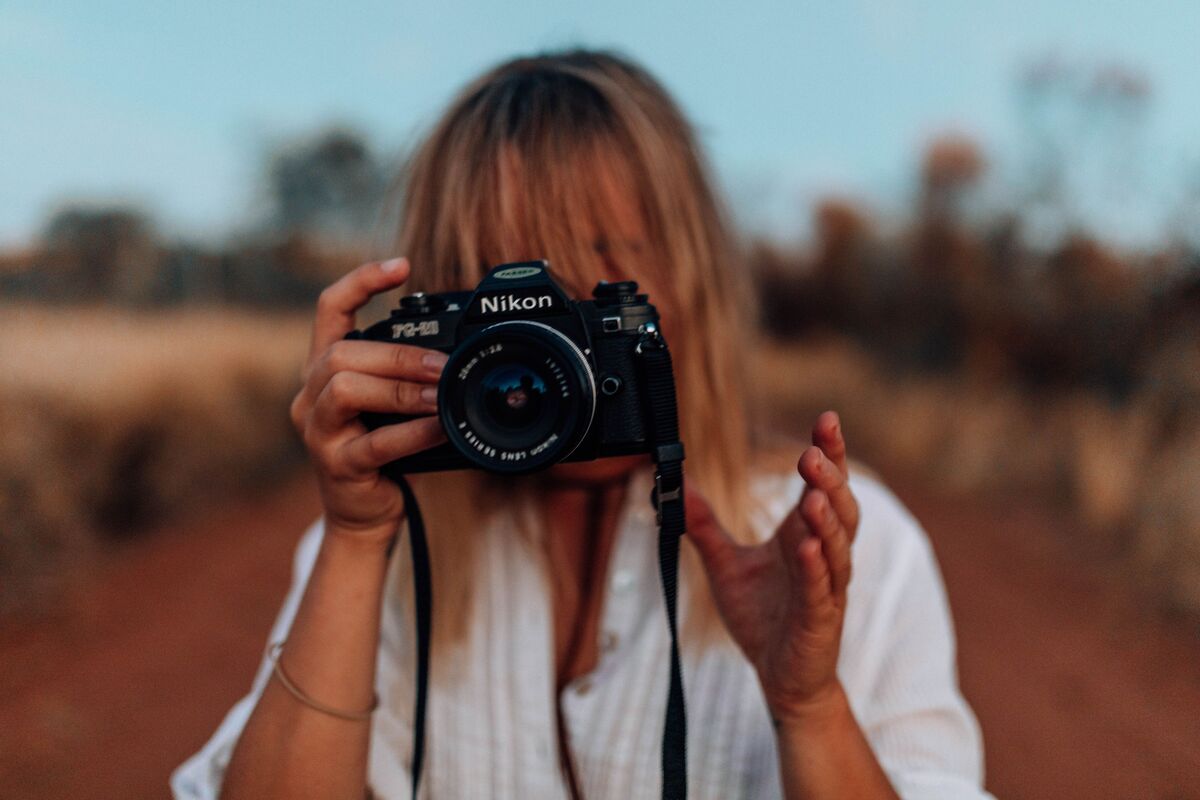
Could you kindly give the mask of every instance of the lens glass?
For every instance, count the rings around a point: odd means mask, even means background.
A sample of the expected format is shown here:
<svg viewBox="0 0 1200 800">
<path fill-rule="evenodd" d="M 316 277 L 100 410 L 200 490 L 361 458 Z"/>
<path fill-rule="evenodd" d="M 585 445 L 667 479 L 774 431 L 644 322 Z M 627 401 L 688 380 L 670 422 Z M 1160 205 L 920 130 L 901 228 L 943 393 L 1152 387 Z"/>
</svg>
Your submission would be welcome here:
<svg viewBox="0 0 1200 800">
<path fill-rule="evenodd" d="M 484 374 L 478 385 L 477 416 L 485 432 L 499 433 L 502 440 L 539 438 L 554 421 L 555 398 L 550 395 L 543 372 L 534 365 L 512 362 L 497 364 Z"/>
</svg>

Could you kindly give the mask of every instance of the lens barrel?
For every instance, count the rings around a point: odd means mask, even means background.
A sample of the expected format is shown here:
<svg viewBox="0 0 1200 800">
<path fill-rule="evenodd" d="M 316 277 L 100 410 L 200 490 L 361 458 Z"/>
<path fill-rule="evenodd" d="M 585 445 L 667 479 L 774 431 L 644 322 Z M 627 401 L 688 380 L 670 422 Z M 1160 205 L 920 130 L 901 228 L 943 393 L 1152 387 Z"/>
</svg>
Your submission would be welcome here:
<svg viewBox="0 0 1200 800">
<path fill-rule="evenodd" d="M 555 464 L 571 454 L 587 434 L 596 408 L 595 378 L 585 356 L 572 341 L 554 328 L 532 321 L 499 322 L 473 334 L 452 353 L 439 383 L 439 414 L 450 443 L 476 466 L 493 472 L 511 474 L 530 472 Z"/>
</svg>

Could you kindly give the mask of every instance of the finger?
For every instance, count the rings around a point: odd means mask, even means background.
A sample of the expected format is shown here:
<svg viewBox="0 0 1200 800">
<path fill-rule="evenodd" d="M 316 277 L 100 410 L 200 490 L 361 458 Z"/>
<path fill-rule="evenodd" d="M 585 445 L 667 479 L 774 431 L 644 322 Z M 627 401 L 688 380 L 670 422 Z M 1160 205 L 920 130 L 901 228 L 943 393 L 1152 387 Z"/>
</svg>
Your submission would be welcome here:
<svg viewBox="0 0 1200 800">
<path fill-rule="evenodd" d="M 685 482 L 685 498 L 686 534 L 696 547 L 707 567 L 726 561 L 735 549 L 737 545 L 729 534 L 718 521 L 710 505 L 701 493 Z"/>
<path fill-rule="evenodd" d="M 437 390 L 435 386 L 384 378 L 353 372 L 337 372 L 329 381 L 318 397 L 313 409 L 313 421 L 321 430 L 336 431 L 364 411 L 421 415 L 433 414 L 437 409 Z"/>
<path fill-rule="evenodd" d="M 801 502 L 801 511 L 809 527 L 821 541 L 822 550 L 830 572 L 831 590 L 836 598 L 842 598 L 849 583 L 851 571 L 850 541 L 847 533 L 834 511 L 827 495 L 819 489 L 812 489 L 806 493 Z"/>
<path fill-rule="evenodd" d="M 801 583 L 807 581 L 801 565 L 795 557 L 800 550 L 804 542 L 814 537 L 801 513 L 799 502 L 780 523 L 776 530 L 775 535 L 788 570 L 792 573 L 792 579 Z"/>
<path fill-rule="evenodd" d="M 860 516 L 858 504 L 849 486 L 846 473 L 841 470 L 837 466 L 820 447 L 814 445 L 805 450 L 798 462 L 798 471 L 810 487 L 823 491 L 828 497 L 836 513 L 852 541 L 856 533 Z"/>
<path fill-rule="evenodd" d="M 381 427 L 349 440 L 342 445 L 338 454 L 341 461 L 352 473 L 361 474 L 369 473 L 395 460 L 427 449 L 445 441 L 445 435 L 438 417 L 422 417 L 410 421 Z"/>
<path fill-rule="evenodd" d="M 340 340 L 355 327 L 355 313 L 374 295 L 403 284 L 410 274 L 410 267 L 406 257 L 380 262 L 369 262 L 358 267 L 323 290 L 318 299 L 309 358 L 313 360 L 334 342 Z"/>
<path fill-rule="evenodd" d="M 814 425 L 812 433 L 812 440 L 814 445 L 818 446 L 837 467 L 843 475 L 848 477 L 848 464 L 846 454 L 846 448 L 842 432 L 839 415 L 834 411 L 830 410 L 819 415 Z"/>
<path fill-rule="evenodd" d="M 805 603 L 809 608 L 816 609 L 825 606 L 833 608 L 833 601 L 830 570 L 823 552 L 820 540 L 813 536 L 809 536 L 799 546 L 795 552 L 803 575 L 803 596 Z"/>
<path fill-rule="evenodd" d="M 446 354 L 439 351 L 404 344 L 359 340 L 339 340 L 330 345 L 316 363 L 307 383 L 319 391 L 335 373 L 347 371 L 432 384 L 437 381 L 448 358 Z"/>
</svg>

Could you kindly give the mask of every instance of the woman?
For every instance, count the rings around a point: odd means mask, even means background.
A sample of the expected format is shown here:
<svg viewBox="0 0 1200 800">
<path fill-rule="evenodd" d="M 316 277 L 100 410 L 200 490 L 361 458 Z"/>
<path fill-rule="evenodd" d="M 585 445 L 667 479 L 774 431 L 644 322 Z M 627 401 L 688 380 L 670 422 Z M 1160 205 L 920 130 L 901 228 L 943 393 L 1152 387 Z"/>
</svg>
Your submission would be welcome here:
<svg viewBox="0 0 1200 800">
<path fill-rule="evenodd" d="M 292 692 L 265 659 L 251 693 L 233 709 L 209 744 L 172 776 L 179 797 L 408 797 L 412 743 L 413 653 L 410 560 L 386 555 L 405 512 L 401 492 L 377 472 L 380 465 L 438 444 L 444 436 L 434 415 L 367 432 L 356 419 L 362 410 L 433 414 L 442 354 L 393 344 L 341 340 L 370 296 L 397 288 L 442 291 L 475 287 L 488 265 L 547 257 L 559 282 L 579 299 L 599 280 L 636 279 L 658 307 L 674 356 L 688 478 L 688 529 L 679 600 L 689 727 L 689 786 L 692 798 L 982 797 L 979 731 L 956 686 L 952 631 L 937 569 L 921 529 L 889 493 L 869 477 L 850 471 L 837 415 L 821 414 L 790 478 L 751 440 L 738 365 L 746 339 L 733 247 L 687 123 L 661 86 L 640 68 L 611 54 L 575 51 L 504 63 L 467 87 L 414 155 L 406 171 L 398 246 L 408 257 L 364 265 L 329 287 L 318 303 L 311 350 L 291 415 L 315 462 L 325 514 L 298 547 L 294 582 L 271 636 Z M 534 478 L 502 480 L 476 471 L 416 476 L 413 482 L 430 530 L 436 612 L 423 797 L 657 797 L 660 790 L 659 740 L 666 697 L 668 635 L 658 583 L 648 464 L 638 457 L 558 465 Z"/>
</svg>

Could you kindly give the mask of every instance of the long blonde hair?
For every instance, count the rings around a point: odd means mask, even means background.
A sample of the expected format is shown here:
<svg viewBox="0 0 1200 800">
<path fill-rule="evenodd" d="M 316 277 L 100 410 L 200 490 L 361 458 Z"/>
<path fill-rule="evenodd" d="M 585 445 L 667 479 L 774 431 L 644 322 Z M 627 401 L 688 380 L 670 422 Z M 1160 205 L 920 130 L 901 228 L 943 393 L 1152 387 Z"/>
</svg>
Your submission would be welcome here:
<svg viewBox="0 0 1200 800">
<path fill-rule="evenodd" d="M 474 288 L 490 266 L 508 261 L 547 258 L 555 277 L 578 296 L 601 278 L 634 278 L 643 284 L 662 315 L 662 326 L 673 353 L 687 478 L 704 492 L 727 527 L 743 540 L 749 536 L 750 506 L 747 481 L 751 453 L 744 380 L 738 351 L 745 296 L 727 217 L 717 199 L 690 125 L 662 86 L 640 67 L 613 53 L 576 50 L 506 61 L 478 78 L 463 90 L 407 160 L 399 185 L 401 222 L 395 252 L 408 256 L 414 268 L 410 288 L 433 292 Z M 479 521 L 500 498 L 495 477 L 468 472 L 415 481 L 430 528 L 438 603 L 437 638 L 461 634 L 466 619 L 454 608 L 469 592 L 471 538 Z M 684 569 L 696 573 L 695 554 L 685 556 Z M 712 609 L 702 588 L 698 605 Z"/>
</svg>

